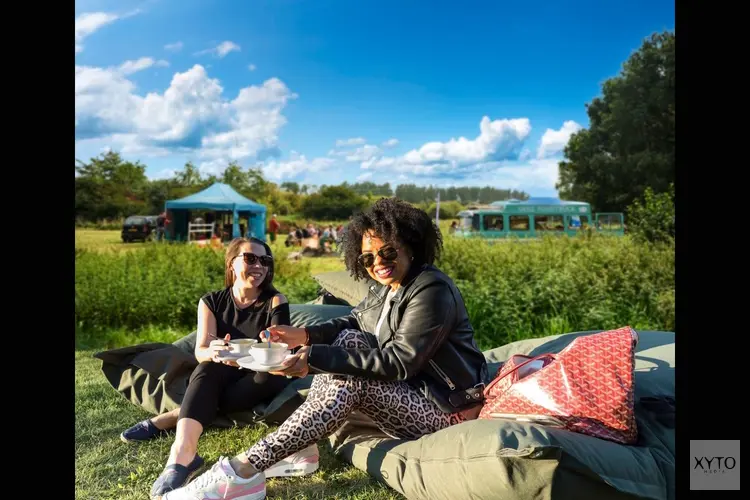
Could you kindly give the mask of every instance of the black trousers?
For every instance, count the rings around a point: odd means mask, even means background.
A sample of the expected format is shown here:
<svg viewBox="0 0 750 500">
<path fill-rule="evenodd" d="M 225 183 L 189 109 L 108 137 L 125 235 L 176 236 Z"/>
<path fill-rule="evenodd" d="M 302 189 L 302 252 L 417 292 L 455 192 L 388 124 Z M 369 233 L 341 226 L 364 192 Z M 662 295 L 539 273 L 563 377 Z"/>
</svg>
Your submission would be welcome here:
<svg viewBox="0 0 750 500">
<path fill-rule="evenodd" d="M 286 377 L 254 372 L 214 362 L 203 362 L 196 367 L 191 376 L 180 410 L 179 418 L 191 418 L 201 423 L 205 429 L 216 417 L 220 413 L 225 415 L 229 413 L 249 410 L 261 402 L 270 401 L 292 381 Z"/>
</svg>

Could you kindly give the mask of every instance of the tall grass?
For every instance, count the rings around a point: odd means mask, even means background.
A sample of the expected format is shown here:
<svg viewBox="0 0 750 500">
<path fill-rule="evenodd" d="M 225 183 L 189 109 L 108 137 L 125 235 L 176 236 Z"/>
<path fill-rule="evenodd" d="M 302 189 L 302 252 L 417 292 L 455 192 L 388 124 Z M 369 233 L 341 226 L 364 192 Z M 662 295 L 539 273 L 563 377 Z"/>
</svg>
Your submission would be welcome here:
<svg viewBox="0 0 750 500">
<path fill-rule="evenodd" d="M 224 287 L 224 251 L 185 245 L 153 244 L 135 252 L 99 252 L 83 249 L 76 249 L 75 311 L 79 329 L 122 328 L 139 329 L 147 325 L 180 328 L 195 327 L 198 299 L 206 293 Z M 315 297 L 317 288 L 309 273 L 309 263 L 287 261 L 285 249 L 275 252 L 276 268 L 275 285 L 285 294 L 291 303 L 305 302 Z"/>
<path fill-rule="evenodd" d="M 538 241 L 507 241 L 490 244 L 484 241 L 447 239 L 439 267 L 455 280 L 463 296 L 479 342 L 484 348 L 524 338 L 578 331 L 612 328 L 628 324 L 635 328 L 674 330 L 674 244 L 659 245 L 638 243 L 627 237 L 601 237 L 584 238 L 551 237 Z"/>
<path fill-rule="evenodd" d="M 639 243 L 630 238 L 600 237 L 580 238 L 554 237 L 536 241 L 489 243 L 477 240 L 446 239 L 443 255 L 437 265 L 456 281 L 465 301 L 480 347 L 488 348 L 519 339 L 574 331 L 612 328 L 628 324 L 636 328 L 674 330 L 674 245 Z M 223 287 L 223 251 L 184 245 L 154 245 L 132 252 L 95 252 L 81 249 L 76 251 L 76 315 L 81 342 L 95 330 L 114 329 L 121 332 L 140 329 L 146 326 L 188 330 L 195 327 L 197 301 L 206 292 Z M 317 287 L 311 276 L 308 262 L 291 262 L 286 259 L 287 249 L 276 246 L 276 285 L 292 303 L 303 303 L 316 297 Z"/>
</svg>

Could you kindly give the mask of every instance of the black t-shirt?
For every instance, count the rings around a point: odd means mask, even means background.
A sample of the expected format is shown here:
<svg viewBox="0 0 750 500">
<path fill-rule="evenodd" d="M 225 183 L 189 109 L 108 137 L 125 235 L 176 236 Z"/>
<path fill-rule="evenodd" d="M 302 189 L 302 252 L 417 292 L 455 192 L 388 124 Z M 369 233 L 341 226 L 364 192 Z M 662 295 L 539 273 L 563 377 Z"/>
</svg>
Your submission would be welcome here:
<svg viewBox="0 0 750 500">
<path fill-rule="evenodd" d="M 244 308 L 239 308 L 233 300 L 231 286 L 224 289 L 208 293 L 201 298 L 215 316 L 217 323 L 217 337 L 223 340 L 226 334 L 230 334 L 231 339 L 244 338 L 259 339 L 259 333 L 269 326 L 276 325 L 290 325 L 289 303 L 284 303 L 272 310 L 273 292 L 263 291 L 256 302 Z"/>
</svg>

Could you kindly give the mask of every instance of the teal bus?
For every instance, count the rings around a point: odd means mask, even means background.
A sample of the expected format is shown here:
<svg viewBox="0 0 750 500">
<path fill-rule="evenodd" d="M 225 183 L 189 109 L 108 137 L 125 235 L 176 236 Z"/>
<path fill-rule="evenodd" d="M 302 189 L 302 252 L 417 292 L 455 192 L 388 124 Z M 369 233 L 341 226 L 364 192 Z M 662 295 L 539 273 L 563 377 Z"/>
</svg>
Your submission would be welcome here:
<svg viewBox="0 0 750 500">
<path fill-rule="evenodd" d="M 553 235 L 575 235 L 585 231 L 589 231 L 620 236 L 624 234 L 624 221 L 622 213 L 602 213 L 592 214 L 589 202 L 566 201 L 555 198 L 530 198 L 526 200 L 511 199 L 492 203 L 488 206 L 462 211 L 458 215 L 460 221 L 454 236 L 470 238 L 502 239 L 511 237 L 524 238 L 538 238 L 546 234 Z"/>
</svg>

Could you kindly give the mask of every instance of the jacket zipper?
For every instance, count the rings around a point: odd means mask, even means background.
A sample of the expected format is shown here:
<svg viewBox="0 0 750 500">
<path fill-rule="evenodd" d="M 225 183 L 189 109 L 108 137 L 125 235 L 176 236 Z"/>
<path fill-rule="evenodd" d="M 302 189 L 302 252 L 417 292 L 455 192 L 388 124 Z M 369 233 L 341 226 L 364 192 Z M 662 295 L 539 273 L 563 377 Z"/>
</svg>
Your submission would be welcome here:
<svg viewBox="0 0 750 500">
<path fill-rule="evenodd" d="M 380 301 L 367 307 L 360 309 L 355 312 L 353 311 L 356 316 L 358 323 L 360 323 L 360 328 L 362 325 L 362 313 L 374 308 L 383 303 Z M 369 291 L 379 299 L 381 298 L 374 292 L 374 285 L 370 287 Z"/>
<path fill-rule="evenodd" d="M 439 367 L 433 360 L 429 360 L 429 364 L 433 367 L 440 377 L 444 380 L 451 390 L 455 390 L 457 388 L 456 387 L 450 379 Z"/>
</svg>

